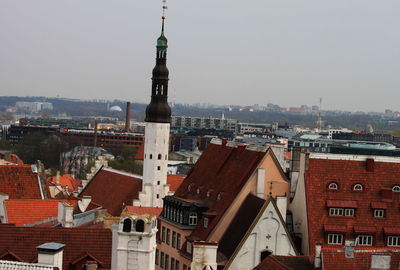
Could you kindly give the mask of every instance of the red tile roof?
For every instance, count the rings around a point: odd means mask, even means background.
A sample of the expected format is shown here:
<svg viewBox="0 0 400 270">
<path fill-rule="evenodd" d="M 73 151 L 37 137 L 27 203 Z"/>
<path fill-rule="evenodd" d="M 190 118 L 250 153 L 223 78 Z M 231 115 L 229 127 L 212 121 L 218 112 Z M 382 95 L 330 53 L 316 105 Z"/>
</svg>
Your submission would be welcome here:
<svg viewBox="0 0 400 270">
<path fill-rule="evenodd" d="M 366 161 L 327 159 L 318 159 L 311 156 L 308 162 L 308 168 L 305 173 L 306 204 L 308 218 L 309 240 L 309 251 L 312 257 L 315 253 L 315 244 L 322 244 L 327 247 L 327 235 L 324 230 L 324 224 L 332 224 L 346 228 L 344 239 L 355 239 L 356 235 L 354 232 L 354 226 L 366 226 L 375 227 L 377 233 L 373 240 L 374 247 L 382 247 L 386 246 L 386 240 L 383 234 L 383 227 L 393 224 L 397 224 L 400 219 L 399 203 L 400 199 L 400 193 L 390 192 L 393 197 L 393 201 L 387 203 L 387 207 L 384 218 L 374 218 L 371 206 L 371 202 L 382 202 L 382 191 L 400 184 L 400 163 L 392 162 L 382 162 L 374 161 L 374 171 L 367 171 Z M 326 202 L 331 200 L 342 201 L 354 201 L 358 204 L 353 217 L 329 216 L 329 211 Z M 338 185 L 338 190 L 328 190 L 328 184 L 335 181 Z M 360 184 L 364 186 L 362 191 L 354 191 L 352 187 L 356 184 Z M 351 207 L 346 202 L 342 207 Z"/>
<path fill-rule="evenodd" d="M 10 199 L 42 199 L 41 195 L 37 172 L 33 174 L 31 165 L 0 165 L 0 193 L 8 194 Z"/>
<path fill-rule="evenodd" d="M 8 219 L 8 223 L 12 223 L 18 225 L 30 224 L 50 218 L 57 217 L 58 211 L 58 200 L 52 200 L 30 199 L 12 199 L 10 200 L 6 200 L 5 203 L 6 211 Z"/>
<path fill-rule="evenodd" d="M 329 207 L 333 207 L 350 208 L 357 208 L 357 201 L 352 201 L 334 200 L 327 200 L 326 204 L 328 208 Z"/>
<path fill-rule="evenodd" d="M 372 226 L 365 226 L 359 225 L 355 225 L 354 228 L 354 232 L 357 234 L 375 234 L 377 231 L 376 227 Z"/>
<path fill-rule="evenodd" d="M 376 209 L 387 209 L 387 203 L 385 202 L 371 202 L 371 208 Z"/>
<path fill-rule="evenodd" d="M 256 270 L 309 270 L 314 269 L 314 266 L 310 263 L 309 258 L 308 256 L 287 256 L 275 255 L 271 255 L 266 258 L 258 265 L 253 269 Z"/>
<path fill-rule="evenodd" d="M 324 226 L 324 230 L 325 232 L 334 233 L 345 233 L 347 230 L 346 226 L 342 225 L 329 224 L 325 224 Z"/>
<path fill-rule="evenodd" d="M 83 254 L 88 253 L 100 260 L 103 264 L 100 269 L 111 269 L 111 259 L 112 235 L 111 230 L 107 229 L 77 228 L 53 228 L 31 227 L 16 227 L 8 225 L 0 225 L 0 254 L 4 254 L 8 250 L 20 258 L 25 262 L 33 262 L 37 260 L 37 251 L 36 247 L 44 243 L 53 242 L 65 244 L 63 256 L 63 269 L 71 269 L 71 263 L 82 257 Z"/>
<path fill-rule="evenodd" d="M 170 191 L 171 191 L 175 192 L 179 187 L 181 185 L 185 178 L 185 175 L 168 175 L 167 178 L 167 184 L 171 185 L 170 186 Z"/>
<path fill-rule="evenodd" d="M 142 188 L 142 180 L 137 176 L 128 173 L 107 168 L 101 168 L 80 194 L 80 197 L 85 196 L 91 196 L 93 202 L 103 206 L 112 216 L 119 216 L 126 205 L 132 205 L 134 199 L 138 199 L 138 194 Z"/>
<path fill-rule="evenodd" d="M 157 207 L 151 207 L 133 206 L 126 206 L 125 211 L 127 211 L 127 212 L 139 215 L 147 214 L 158 217 L 159 216 L 160 216 L 163 210 L 163 208 Z"/>
<path fill-rule="evenodd" d="M 383 230 L 384 230 L 384 234 L 387 235 L 400 235 L 400 227 L 384 227 Z"/>
<path fill-rule="evenodd" d="M 80 180 L 76 179 L 70 174 L 66 174 L 59 177 L 59 184 L 63 187 L 67 187 L 69 192 L 77 191 L 79 186 L 81 182 Z M 57 178 L 56 176 L 49 178 L 49 183 L 56 184 L 57 180 Z"/>
<path fill-rule="evenodd" d="M 391 255 L 391 269 L 398 269 L 399 265 L 400 254 L 392 249 L 382 249 L 376 248 L 369 250 L 364 248 L 360 249 L 356 249 L 354 252 L 354 258 L 346 258 L 345 256 L 344 249 L 335 249 L 323 248 L 321 252 L 322 256 L 322 269 L 327 270 L 344 270 L 367 269 L 371 269 L 371 261 L 372 255 L 378 254 L 381 255 Z"/>
<path fill-rule="evenodd" d="M 217 213 L 211 221 L 207 229 L 200 225 L 192 232 L 191 237 L 195 240 L 205 240 L 209 234 L 215 227 L 225 211 L 231 204 L 257 166 L 266 154 L 266 152 L 251 151 L 242 146 L 237 148 L 223 145 L 210 144 L 201 156 L 184 181 L 175 193 L 176 197 L 201 201 L 206 202 L 209 207 L 208 211 Z M 220 194 L 221 199 L 217 200 L 218 194 Z M 209 190 L 210 196 L 206 195 Z"/>
</svg>

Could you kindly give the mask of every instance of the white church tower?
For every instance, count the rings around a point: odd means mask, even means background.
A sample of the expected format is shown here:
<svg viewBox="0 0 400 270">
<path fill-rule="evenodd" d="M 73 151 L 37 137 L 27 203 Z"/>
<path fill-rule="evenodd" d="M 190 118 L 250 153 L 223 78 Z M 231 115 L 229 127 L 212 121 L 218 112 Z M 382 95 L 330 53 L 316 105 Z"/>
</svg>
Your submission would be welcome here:
<svg viewBox="0 0 400 270">
<path fill-rule="evenodd" d="M 168 94 L 168 78 L 169 72 L 166 65 L 167 47 L 167 39 L 164 35 L 164 24 L 165 18 L 163 13 L 162 20 L 162 28 L 160 37 L 157 39 L 156 54 L 156 64 L 152 73 L 152 85 L 151 102 L 147 107 L 145 120 L 146 124 L 145 129 L 145 135 L 143 175 L 143 184 L 142 191 L 139 195 L 139 202 L 134 203 L 143 206 L 158 207 L 162 207 L 163 203 L 163 199 L 169 192 L 169 185 L 167 185 L 167 171 L 169 143 L 171 116 L 171 109 L 167 102 Z M 167 7 L 163 6 L 164 11 Z"/>
<path fill-rule="evenodd" d="M 121 217 L 119 224 L 114 224 L 112 227 L 112 270 L 124 270 L 155 269 L 156 238 L 157 228 L 157 217 L 149 215 L 126 215 Z"/>
</svg>

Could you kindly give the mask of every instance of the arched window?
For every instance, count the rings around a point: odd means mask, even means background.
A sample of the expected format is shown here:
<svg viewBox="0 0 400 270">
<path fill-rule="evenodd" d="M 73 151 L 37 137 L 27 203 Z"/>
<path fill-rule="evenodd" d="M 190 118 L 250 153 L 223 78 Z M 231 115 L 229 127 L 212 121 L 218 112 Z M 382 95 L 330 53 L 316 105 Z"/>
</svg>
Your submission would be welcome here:
<svg viewBox="0 0 400 270">
<path fill-rule="evenodd" d="M 161 154 L 158 154 L 158 160 L 161 160 L 162 156 Z"/>
<path fill-rule="evenodd" d="M 144 232 L 144 221 L 140 219 L 136 221 L 135 230 L 137 232 Z"/>
<path fill-rule="evenodd" d="M 132 226 L 132 220 L 128 218 L 126 218 L 123 222 L 123 232 L 131 232 Z"/>
<path fill-rule="evenodd" d="M 196 213 L 190 213 L 189 218 L 189 225 L 197 225 L 197 220 L 198 218 Z"/>
<path fill-rule="evenodd" d="M 400 192 L 400 186 L 399 185 L 395 185 L 394 187 L 393 185 L 392 191 L 395 192 Z"/>
<path fill-rule="evenodd" d="M 337 183 L 333 182 L 329 184 L 328 189 L 331 190 L 337 190 L 338 188 L 338 187 Z"/>
<path fill-rule="evenodd" d="M 358 191 L 362 191 L 363 190 L 363 186 L 360 184 L 355 184 L 353 188 L 353 190 Z"/>
</svg>

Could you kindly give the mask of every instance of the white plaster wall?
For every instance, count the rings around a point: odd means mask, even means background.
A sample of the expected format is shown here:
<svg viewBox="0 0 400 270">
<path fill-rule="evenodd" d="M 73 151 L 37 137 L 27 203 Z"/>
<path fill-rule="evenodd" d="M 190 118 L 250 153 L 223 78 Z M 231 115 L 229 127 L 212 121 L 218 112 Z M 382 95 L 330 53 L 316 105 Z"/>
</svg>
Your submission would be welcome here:
<svg viewBox="0 0 400 270">
<path fill-rule="evenodd" d="M 260 263 L 261 253 L 262 251 L 267 250 L 276 255 L 296 255 L 293 247 L 286 233 L 284 226 L 281 221 L 275 208 L 272 203 L 269 203 L 256 225 L 233 260 L 228 269 L 233 270 L 250 270 Z"/>
<path fill-rule="evenodd" d="M 170 124 L 166 123 L 146 123 L 145 132 L 145 140 L 144 151 L 145 155 L 143 169 L 143 187 L 147 184 L 152 185 L 152 190 L 151 194 L 146 195 L 152 197 L 145 201 L 143 206 L 147 206 L 162 207 L 162 198 L 165 196 L 164 187 L 167 183 L 168 159 L 169 142 L 170 128 Z M 157 159 L 159 154 L 161 154 L 161 159 Z"/>
<path fill-rule="evenodd" d="M 303 254 L 309 254 L 308 231 L 307 211 L 306 206 L 306 199 L 304 178 L 306 158 L 306 155 L 302 153 L 300 156 L 300 170 L 297 183 L 294 197 L 289 207 L 293 215 L 293 222 L 294 232 L 302 237 L 302 245 L 301 249 Z"/>
</svg>

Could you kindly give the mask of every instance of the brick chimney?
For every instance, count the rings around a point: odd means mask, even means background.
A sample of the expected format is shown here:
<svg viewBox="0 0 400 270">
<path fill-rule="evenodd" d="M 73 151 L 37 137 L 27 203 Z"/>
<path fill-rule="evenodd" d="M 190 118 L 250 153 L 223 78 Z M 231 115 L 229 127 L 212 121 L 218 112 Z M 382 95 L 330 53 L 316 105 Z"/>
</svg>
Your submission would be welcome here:
<svg viewBox="0 0 400 270">
<path fill-rule="evenodd" d="M 375 168 L 374 159 L 372 158 L 367 158 L 366 161 L 366 170 L 369 172 L 374 172 L 374 166 Z"/>
<path fill-rule="evenodd" d="M 131 103 L 129 102 L 127 102 L 126 111 L 126 115 L 125 128 L 125 132 L 130 132 L 130 126 L 131 110 Z"/>
<path fill-rule="evenodd" d="M 51 242 L 50 243 L 46 243 L 41 245 L 37 247 L 38 253 L 38 264 L 42 264 L 52 266 L 57 269 L 62 270 L 63 262 L 63 250 L 65 246 L 64 244 L 63 244 Z"/>
</svg>

